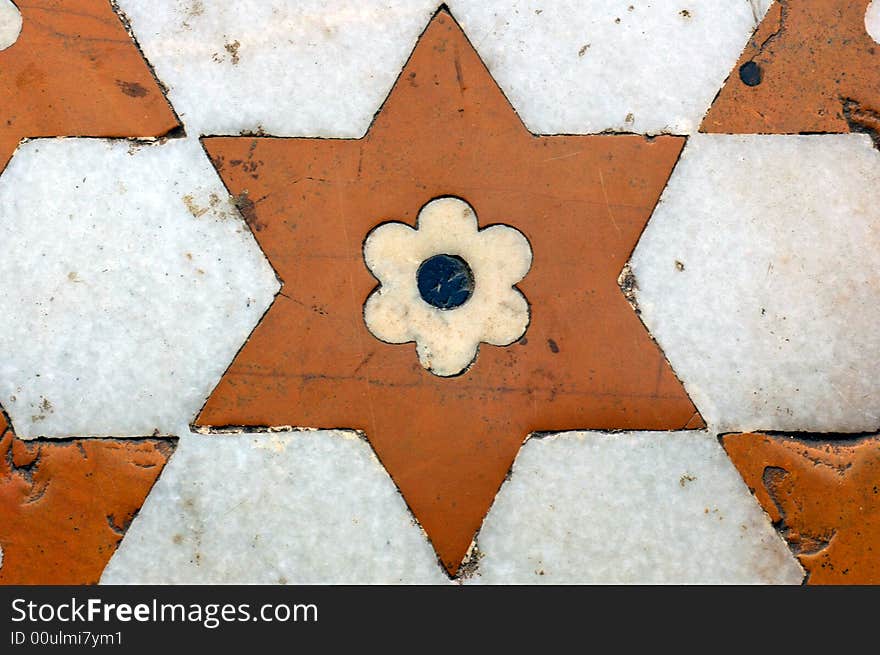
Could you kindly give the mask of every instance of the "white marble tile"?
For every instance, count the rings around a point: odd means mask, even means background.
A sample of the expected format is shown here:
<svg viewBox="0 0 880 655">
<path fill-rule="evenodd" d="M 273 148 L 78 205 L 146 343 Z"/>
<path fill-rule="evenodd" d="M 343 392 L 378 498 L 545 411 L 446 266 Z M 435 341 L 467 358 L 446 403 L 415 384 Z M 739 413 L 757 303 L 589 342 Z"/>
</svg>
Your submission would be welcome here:
<svg viewBox="0 0 880 655">
<path fill-rule="evenodd" d="M 769 8 L 776 0 L 749 0 L 750 6 L 756 26 L 764 16 Z"/>
<path fill-rule="evenodd" d="M 865 20 L 866 28 L 870 36 L 880 44 L 880 1 L 876 0 L 873 0 L 867 7 Z"/>
<path fill-rule="evenodd" d="M 701 135 L 692 137 L 632 258 L 641 316 L 662 348 L 708 423 L 720 431 L 778 430 L 831 431 L 875 431 L 880 425 L 880 330 L 880 154 L 865 134 L 808 136 L 747 136 Z"/>
<path fill-rule="evenodd" d="M 178 140 L 155 146 L 94 139 L 45 139 L 24 143 L 0 179 L 0 237 L 5 251 L 0 263 L 0 295 L 3 299 L 4 320 L 0 324 L 0 402 L 9 413 L 19 437 L 125 436 L 175 433 L 192 420 L 216 382 L 271 301 L 279 283 L 197 141 Z"/>
<path fill-rule="evenodd" d="M 143 51 L 169 90 L 169 98 L 191 134 L 235 134 L 245 129 L 279 135 L 315 135 L 357 137 L 363 134 L 404 64 L 414 44 L 435 9 L 431 0 L 363 0 L 356 2 L 316 0 L 249 0 L 234 2 L 212 2 L 205 0 L 124 0 L 118 4 L 129 20 Z"/>
<path fill-rule="evenodd" d="M 176 451 L 101 578 L 103 584 L 156 583 L 253 584 L 370 583 L 449 583 L 430 545 L 409 512 L 398 491 L 366 443 L 352 432 L 307 432 L 219 435 L 184 434 Z"/>
<path fill-rule="evenodd" d="M 695 132 L 708 108 L 766 10 L 767 0 L 657 0 L 651 1 L 591 0 L 548 1 L 518 0 L 499 4 L 476 1 L 450 3 L 451 9 L 508 97 L 532 131 L 542 133 L 589 133 L 605 131 L 688 134 Z"/>
<path fill-rule="evenodd" d="M 119 0 L 119 4 L 160 79 L 169 87 L 169 96 L 191 133 L 224 134 L 261 130 L 271 134 L 356 137 L 364 133 L 438 4 L 435 0 L 298 0 L 243 0 L 235 3 L 198 0 Z M 635 2 L 596 0 L 587 4 L 578 0 L 486 2 L 482 0 L 453 0 L 447 4 L 529 128 L 536 133 L 587 133 L 608 131 L 693 133 L 768 5 L 767 0 L 706 0 Z"/>
<path fill-rule="evenodd" d="M 11 0 L 0 0 L 0 51 L 5 50 L 16 42 L 21 31 L 22 25 L 22 17 L 20 11 Z"/>
<path fill-rule="evenodd" d="M 466 580 L 472 583 L 627 583 L 800 584 L 804 573 L 738 475 L 714 436 L 703 431 L 672 433 L 564 433 L 526 441 L 479 534 L 476 544 L 481 554 L 476 574 Z"/>
</svg>

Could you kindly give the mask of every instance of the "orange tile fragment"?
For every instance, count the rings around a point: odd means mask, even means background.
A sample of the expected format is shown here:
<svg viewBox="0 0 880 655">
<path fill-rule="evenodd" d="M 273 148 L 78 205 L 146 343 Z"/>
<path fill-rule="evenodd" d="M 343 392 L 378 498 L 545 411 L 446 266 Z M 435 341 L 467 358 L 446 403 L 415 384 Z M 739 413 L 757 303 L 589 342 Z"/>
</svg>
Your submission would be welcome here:
<svg viewBox="0 0 880 655">
<path fill-rule="evenodd" d="M 365 138 L 355 140 L 292 138 L 205 138 L 205 147 L 285 286 L 213 393 L 196 422 L 203 426 L 293 425 L 363 430 L 430 538 L 448 572 L 457 571 L 524 438 L 532 431 L 580 428 L 671 429 L 704 425 L 694 406 L 621 291 L 617 279 L 653 209 L 684 144 L 684 138 L 623 136 L 534 136 L 528 132 L 451 16 L 441 10 L 429 25 Z M 531 271 L 518 286 L 531 304 L 531 323 L 523 340 L 506 348 L 481 345 L 475 364 L 460 377 L 438 378 L 420 366 L 413 344 L 389 345 L 374 338 L 363 323 L 363 303 L 377 283 L 364 264 L 361 245 L 372 228 L 389 219 L 413 224 L 420 208 L 434 197 L 456 195 L 473 205 L 482 226 L 504 222 L 524 232 L 535 256 Z"/>
<path fill-rule="evenodd" d="M 18 41 L 0 53 L 0 96 L 3 100 L 0 112 L 0 172 L 4 169 L 20 140 L 27 137 L 77 136 L 116 137 L 159 137 L 178 127 L 178 121 L 142 56 L 107 0 L 16 0 L 24 22 Z"/>
<path fill-rule="evenodd" d="M 173 449 L 173 441 L 157 439 L 137 440 L 80 439 L 69 441 L 24 441 L 15 437 L 0 412 L 0 544 L 3 556 L 0 568 L 0 584 L 96 584 L 103 570 L 166 463 Z"/>
<path fill-rule="evenodd" d="M 870 0 L 779 0 L 769 9 L 702 123 L 701 131 L 716 133 L 782 133 L 823 132 L 842 133 L 880 128 L 880 45 L 866 32 L 865 17 Z M 739 71 L 745 65 L 749 65 L 753 83 L 760 78 L 760 83 L 750 86 L 743 81 Z"/>
<path fill-rule="evenodd" d="M 880 435 L 844 443 L 803 441 L 793 438 L 755 434 L 736 434 L 723 437 L 724 447 L 753 493 L 774 522 L 807 572 L 809 584 L 880 584 Z"/>
</svg>

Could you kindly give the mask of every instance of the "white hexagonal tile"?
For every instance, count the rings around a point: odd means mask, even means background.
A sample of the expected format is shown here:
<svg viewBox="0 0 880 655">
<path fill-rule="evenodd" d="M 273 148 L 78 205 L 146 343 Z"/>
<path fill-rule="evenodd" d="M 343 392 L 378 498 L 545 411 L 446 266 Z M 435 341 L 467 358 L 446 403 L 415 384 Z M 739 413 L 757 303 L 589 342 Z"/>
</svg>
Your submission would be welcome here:
<svg viewBox="0 0 880 655">
<path fill-rule="evenodd" d="M 880 258 L 880 155 L 866 134 L 807 136 L 750 136 L 700 135 L 691 137 L 655 212 L 633 254 L 631 264 L 638 286 L 636 296 L 643 318 L 708 423 L 720 431 L 772 430 L 830 432 L 875 431 L 880 425 Z"/>
<path fill-rule="evenodd" d="M 445 583 L 449 582 L 423 532 L 413 519 L 396 488 L 367 443 L 352 432 L 310 431 L 223 435 L 186 434 L 101 577 L 104 584 L 222 584 Z"/>
<path fill-rule="evenodd" d="M 0 398 L 20 437 L 123 436 L 175 433 L 192 420 L 214 385 L 273 298 L 279 283 L 197 141 L 178 140 L 150 146 L 93 139 L 46 139 L 24 143 L 0 179 L 0 232 L 5 256 L 0 261 L 0 293 L 5 318 L 0 325 Z"/>
<path fill-rule="evenodd" d="M 621 584 L 800 584 L 805 574 L 731 464 L 714 435 L 702 432 L 616 433 L 566 433 L 529 439 L 518 456 L 509 479 L 503 486 L 478 535 L 479 566 L 468 583 Z"/>
</svg>

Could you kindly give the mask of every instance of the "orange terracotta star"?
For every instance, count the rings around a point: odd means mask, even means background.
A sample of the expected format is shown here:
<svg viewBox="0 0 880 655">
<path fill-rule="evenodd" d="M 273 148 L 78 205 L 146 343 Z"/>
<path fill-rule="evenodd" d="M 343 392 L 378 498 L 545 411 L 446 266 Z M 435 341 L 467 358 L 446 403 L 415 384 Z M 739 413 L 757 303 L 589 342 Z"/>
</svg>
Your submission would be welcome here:
<svg viewBox="0 0 880 655">
<path fill-rule="evenodd" d="M 367 134 L 361 139 L 211 137 L 204 139 L 205 147 L 284 285 L 281 292 L 219 383 L 196 421 L 199 426 L 306 426 L 363 430 L 451 574 L 457 571 L 525 436 L 532 432 L 580 428 L 665 430 L 704 426 L 698 412 L 616 282 L 655 205 L 685 142 L 680 137 L 598 136 L 535 136 L 528 132 L 449 13 L 441 9 L 430 23 Z M 365 265 L 361 246 L 370 230 L 387 219 L 413 224 L 420 208 L 433 198 L 449 195 L 463 198 L 474 208 L 481 225 L 507 223 L 527 236 L 533 251 L 532 269 L 518 286 L 530 303 L 531 321 L 524 338 L 510 347 L 481 346 L 475 363 L 460 376 L 443 378 L 430 374 L 418 362 L 413 344 L 391 345 L 377 340 L 364 325 L 363 304 L 377 284 Z"/>
<path fill-rule="evenodd" d="M 0 53 L 0 96 L 3 100 L 0 116 L 0 173 L 4 169 L 21 139 L 29 137 L 76 136 L 112 137 L 160 137 L 180 126 L 178 121 L 141 54 L 107 0 L 17 0 L 17 5 L 22 15 L 22 28 L 18 40 Z"/>
<path fill-rule="evenodd" d="M 779 0 L 769 9 L 703 121 L 700 131 L 718 133 L 779 133 L 872 131 L 875 135 L 880 129 L 880 46 L 867 32 L 865 17 L 870 0 Z"/>
<path fill-rule="evenodd" d="M 103 570 L 164 467 L 173 450 L 174 441 L 154 439 L 132 440 L 80 439 L 70 441 L 24 441 L 15 437 L 4 415 L 0 411 L 0 546 L 2 553 L 0 584 L 97 584 Z"/>
<path fill-rule="evenodd" d="M 755 434 L 726 435 L 723 440 L 724 447 L 746 482 L 808 573 L 807 584 L 880 584 L 880 447 L 880 437 L 875 436 L 842 443 L 816 443 L 786 437 Z"/>
</svg>

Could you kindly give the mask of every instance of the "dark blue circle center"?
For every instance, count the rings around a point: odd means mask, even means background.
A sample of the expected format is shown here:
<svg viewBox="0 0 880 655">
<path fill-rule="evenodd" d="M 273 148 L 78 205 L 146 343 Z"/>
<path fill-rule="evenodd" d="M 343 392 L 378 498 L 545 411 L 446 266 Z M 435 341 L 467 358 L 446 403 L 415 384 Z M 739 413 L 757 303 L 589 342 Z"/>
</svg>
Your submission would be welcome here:
<svg viewBox="0 0 880 655">
<path fill-rule="evenodd" d="M 465 260 L 457 256 L 445 254 L 438 254 L 427 259 L 421 263 L 416 274 L 419 293 L 425 302 L 440 309 L 452 309 L 462 306 L 471 296 L 474 289 L 474 280 L 472 272 Z"/>
<path fill-rule="evenodd" d="M 763 78 L 763 72 L 760 66 L 755 61 L 748 61 L 741 66 L 739 70 L 739 75 L 743 83 L 751 87 L 759 85 Z"/>
</svg>

